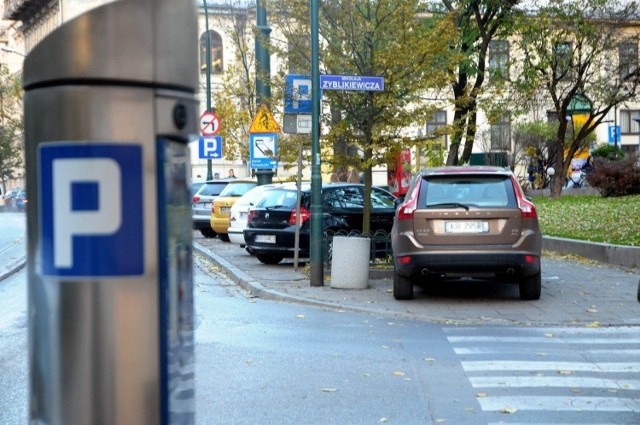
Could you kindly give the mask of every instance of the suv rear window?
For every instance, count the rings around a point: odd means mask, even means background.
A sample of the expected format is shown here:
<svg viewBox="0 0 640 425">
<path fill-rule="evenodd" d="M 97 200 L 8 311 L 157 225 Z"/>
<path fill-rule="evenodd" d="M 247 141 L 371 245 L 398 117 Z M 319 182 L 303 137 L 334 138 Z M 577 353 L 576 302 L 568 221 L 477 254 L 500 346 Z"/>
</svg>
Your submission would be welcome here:
<svg viewBox="0 0 640 425">
<path fill-rule="evenodd" d="M 426 178 L 421 187 L 418 202 L 418 208 L 435 208 L 449 204 L 459 204 L 490 208 L 515 208 L 517 204 L 511 180 L 508 176 L 467 175 L 453 176 L 447 176 Z"/>
<path fill-rule="evenodd" d="M 197 194 L 203 196 L 219 196 L 222 191 L 228 184 L 228 182 L 213 182 L 215 183 L 206 182 L 200 189 Z"/>
</svg>

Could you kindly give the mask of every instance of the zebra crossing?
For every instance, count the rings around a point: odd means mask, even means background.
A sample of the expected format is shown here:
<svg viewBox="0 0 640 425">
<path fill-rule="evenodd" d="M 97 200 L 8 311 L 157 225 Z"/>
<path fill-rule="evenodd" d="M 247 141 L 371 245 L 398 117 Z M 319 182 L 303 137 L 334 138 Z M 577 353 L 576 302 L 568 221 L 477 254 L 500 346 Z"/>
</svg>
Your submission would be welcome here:
<svg viewBox="0 0 640 425">
<path fill-rule="evenodd" d="M 491 328 L 467 327 L 445 328 L 444 331 L 475 393 L 476 398 L 490 425 L 594 424 L 640 424 L 640 327 L 595 327 L 578 328 Z"/>
</svg>

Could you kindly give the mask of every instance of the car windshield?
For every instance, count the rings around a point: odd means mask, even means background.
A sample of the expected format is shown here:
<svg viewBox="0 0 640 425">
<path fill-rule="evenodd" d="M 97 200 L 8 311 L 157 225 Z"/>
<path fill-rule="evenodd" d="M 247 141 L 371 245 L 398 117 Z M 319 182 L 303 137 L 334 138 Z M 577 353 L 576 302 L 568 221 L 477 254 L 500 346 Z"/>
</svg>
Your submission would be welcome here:
<svg viewBox="0 0 640 425">
<path fill-rule="evenodd" d="M 205 183 L 200 189 L 197 194 L 201 196 L 218 196 L 227 185 L 227 182 L 222 182 L 218 183 Z"/>
<path fill-rule="evenodd" d="M 265 192 L 259 199 L 255 205 L 255 207 L 268 209 L 273 208 L 288 208 L 292 209 L 296 207 L 297 197 L 297 192 L 294 190 L 272 189 Z"/>
<path fill-rule="evenodd" d="M 220 197 L 239 197 L 243 195 L 253 188 L 258 184 L 255 182 L 242 182 L 234 183 L 232 182 L 227 185 L 219 194 Z"/>
<path fill-rule="evenodd" d="M 515 206 L 515 198 L 509 178 L 504 176 L 448 176 L 428 179 L 421 189 L 419 204 L 421 208 L 456 207 L 468 208 L 470 206 L 483 207 L 510 207 Z"/>
</svg>

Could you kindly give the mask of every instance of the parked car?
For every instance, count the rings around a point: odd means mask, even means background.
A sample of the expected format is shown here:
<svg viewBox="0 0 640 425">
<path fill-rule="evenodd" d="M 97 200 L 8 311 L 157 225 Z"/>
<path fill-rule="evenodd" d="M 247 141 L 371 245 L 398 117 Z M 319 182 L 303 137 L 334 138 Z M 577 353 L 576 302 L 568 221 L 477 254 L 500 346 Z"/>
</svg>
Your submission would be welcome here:
<svg viewBox="0 0 640 425">
<path fill-rule="evenodd" d="M 244 247 L 245 245 L 243 232 L 247 225 L 247 221 L 250 208 L 251 208 L 262 194 L 268 189 L 279 186 L 281 184 L 266 184 L 264 185 L 256 186 L 239 198 L 233 205 L 230 210 L 229 221 L 229 225 L 227 232 L 231 243 L 238 244 Z"/>
<path fill-rule="evenodd" d="M 496 167 L 442 167 L 420 173 L 410 187 L 403 203 L 398 207 L 391 237 L 394 259 L 394 297 L 399 300 L 413 299 L 413 283 L 427 283 L 434 280 L 465 277 L 519 282 L 520 298 L 526 300 L 540 299 L 541 291 L 541 268 L 540 261 L 542 238 L 535 206 L 526 198 L 515 177 L 509 170 Z"/>
<path fill-rule="evenodd" d="M 195 179 L 193 179 L 191 183 L 192 189 L 192 196 L 194 196 L 205 183 L 205 180 L 197 178 Z"/>
<path fill-rule="evenodd" d="M 26 207 L 28 203 L 27 193 L 25 189 L 19 189 L 16 191 L 14 191 L 14 199 L 13 206 L 15 210 L 20 211 L 25 211 Z"/>
<path fill-rule="evenodd" d="M 27 198 L 26 189 L 14 189 L 7 192 L 4 197 L 4 209 L 7 211 L 24 211 L 28 202 Z"/>
<path fill-rule="evenodd" d="M 228 230 L 230 221 L 230 212 L 231 208 L 240 197 L 257 186 L 256 180 L 242 180 L 234 179 L 227 185 L 213 202 L 213 207 L 211 211 L 210 220 L 211 227 L 221 241 L 229 242 Z"/>
<path fill-rule="evenodd" d="M 211 212 L 215 198 L 219 195 L 229 182 L 229 180 L 219 180 L 209 180 L 204 183 L 193 197 L 192 210 L 192 216 L 193 228 L 200 231 L 203 236 L 210 238 L 217 236 L 215 232 L 211 227 L 210 221 L 211 217 Z"/>
<path fill-rule="evenodd" d="M 277 264 L 284 258 L 290 258 L 294 256 L 295 225 L 298 212 L 296 208 L 297 200 L 297 191 L 295 186 L 284 186 L 267 190 L 250 210 L 247 227 L 243 232 L 247 251 L 255 254 L 259 261 L 266 264 Z M 348 183 L 327 183 L 322 186 L 323 231 L 361 231 L 363 222 L 364 198 L 364 185 Z M 390 232 L 393 222 L 395 197 L 390 193 L 378 188 L 372 188 L 371 199 L 372 207 L 370 225 L 372 231 L 382 230 Z M 301 207 L 299 212 L 302 222 L 300 230 L 299 257 L 309 257 L 311 193 L 310 186 L 305 184 L 302 189 Z"/>
</svg>

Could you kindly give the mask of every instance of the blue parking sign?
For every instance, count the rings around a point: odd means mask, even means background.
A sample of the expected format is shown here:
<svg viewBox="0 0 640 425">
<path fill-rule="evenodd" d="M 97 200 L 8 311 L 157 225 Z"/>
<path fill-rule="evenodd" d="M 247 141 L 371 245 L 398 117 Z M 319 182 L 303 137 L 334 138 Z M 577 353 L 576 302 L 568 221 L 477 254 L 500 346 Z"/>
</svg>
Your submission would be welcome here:
<svg viewBox="0 0 640 425">
<path fill-rule="evenodd" d="M 143 209 L 144 205 L 142 147 L 138 145 L 106 144 L 45 143 L 40 145 L 38 153 L 39 184 L 40 190 L 41 260 L 42 274 L 46 276 L 87 277 L 109 277 L 142 275 L 144 270 Z"/>
<path fill-rule="evenodd" d="M 222 136 L 203 136 L 199 138 L 199 158 L 206 159 L 217 159 L 222 157 Z"/>
<path fill-rule="evenodd" d="M 610 144 L 614 144 L 618 142 L 620 142 L 620 133 L 621 131 L 620 126 L 609 126 L 608 129 L 608 136 L 609 134 L 608 140 Z"/>
<path fill-rule="evenodd" d="M 312 82 L 310 76 L 290 74 L 286 76 L 286 82 L 284 108 L 284 112 L 287 114 L 311 114 L 312 110 L 312 89 L 311 91 Z"/>
</svg>

